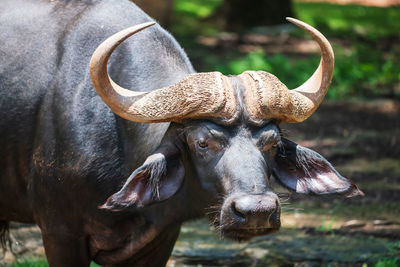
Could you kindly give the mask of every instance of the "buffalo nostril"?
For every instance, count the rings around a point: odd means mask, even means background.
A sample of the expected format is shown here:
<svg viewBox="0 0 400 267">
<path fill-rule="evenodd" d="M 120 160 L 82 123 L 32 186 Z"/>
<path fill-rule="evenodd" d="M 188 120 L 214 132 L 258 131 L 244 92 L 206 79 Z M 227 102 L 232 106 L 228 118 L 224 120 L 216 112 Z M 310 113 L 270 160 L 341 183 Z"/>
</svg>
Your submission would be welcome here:
<svg viewBox="0 0 400 267">
<path fill-rule="evenodd" d="M 231 210 L 234 215 L 240 220 L 243 222 L 246 221 L 246 217 L 244 213 L 240 212 L 236 206 L 236 204 L 237 203 L 233 202 L 231 204 Z"/>
<path fill-rule="evenodd" d="M 278 200 L 275 201 L 275 205 L 273 208 L 272 206 L 269 212 L 271 218 L 273 215 L 277 215 L 279 210 L 280 210 L 280 205 Z"/>
<path fill-rule="evenodd" d="M 275 228 L 279 228 L 280 226 L 280 208 L 278 204 L 275 209 L 273 211 L 269 217 L 269 220 L 268 220 L 271 227 Z"/>
</svg>

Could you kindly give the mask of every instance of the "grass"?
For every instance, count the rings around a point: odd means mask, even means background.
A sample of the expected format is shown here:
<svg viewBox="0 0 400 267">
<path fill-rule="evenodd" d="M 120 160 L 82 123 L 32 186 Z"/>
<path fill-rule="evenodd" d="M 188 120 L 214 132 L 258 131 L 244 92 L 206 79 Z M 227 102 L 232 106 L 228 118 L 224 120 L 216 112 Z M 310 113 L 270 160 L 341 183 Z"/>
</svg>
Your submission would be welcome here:
<svg viewBox="0 0 400 267">
<path fill-rule="evenodd" d="M 7 267 L 50 267 L 45 259 L 24 259 L 20 261 L 19 261 L 16 263 L 7 265 Z M 90 267 L 101 267 L 93 262 L 90 265 Z"/>
<path fill-rule="evenodd" d="M 47 267 L 49 266 L 46 260 L 35 260 L 25 259 L 23 260 L 18 262 L 14 264 L 10 264 L 6 266 L 8 267 Z"/>
<path fill-rule="evenodd" d="M 400 47 L 393 44 L 398 42 L 398 32 L 400 32 L 400 7 L 382 8 L 351 5 L 344 6 L 321 3 L 310 3 L 294 2 L 296 17 L 314 26 L 324 33 L 334 46 L 336 59 L 334 76 L 331 88 L 328 92 L 328 98 L 335 99 L 383 97 L 396 98 L 400 99 L 400 92 L 394 88 L 399 86 L 400 76 Z M 260 47 L 248 53 L 239 53 L 234 47 L 231 49 L 217 50 L 201 45 L 194 40 L 200 35 L 217 36 L 220 31 L 217 26 L 206 19 L 221 5 L 222 0 L 175 0 L 175 21 L 171 29 L 174 34 L 186 50 L 195 64 L 198 71 L 219 71 L 225 74 L 239 74 L 246 70 L 263 70 L 273 73 L 278 77 L 290 88 L 294 88 L 306 80 L 312 74 L 319 62 L 319 55 L 312 55 L 306 58 L 294 57 L 290 55 L 276 54 L 268 54 Z M 295 29 L 290 31 L 290 35 L 308 39 L 311 37 L 301 30 Z"/>
<path fill-rule="evenodd" d="M 393 259 L 391 258 L 389 259 L 382 259 L 377 262 L 374 266 L 375 267 L 398 267 L 400 263 L 398 259 L 393 258 Z"/>
<path fill-rule="evenodd" d="M 333 219 L 328 222 L 326 221 L 324 222 L 319 226 L 315 228 L 316 231 L 324 233 L 330 233 L 333 237 L 334 235 L 334 229 L 333 227 L 334 221 Z"/>
</svg>

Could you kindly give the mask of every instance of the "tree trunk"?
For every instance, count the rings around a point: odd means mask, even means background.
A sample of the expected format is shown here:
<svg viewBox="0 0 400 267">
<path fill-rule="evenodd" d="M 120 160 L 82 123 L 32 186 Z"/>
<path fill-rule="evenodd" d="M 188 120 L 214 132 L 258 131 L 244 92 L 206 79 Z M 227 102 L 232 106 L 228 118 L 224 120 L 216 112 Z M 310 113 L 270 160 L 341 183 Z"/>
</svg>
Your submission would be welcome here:
<svg viewBox="0 0 400 267">
<path fill-rule="evenodd" d="M 293 16 L 292 4 L 292 0 L 226 0 L 219 10 L 220 15 L 224 16 L 226 30 L 233 31 L 238 31 L 257 26 L 276 25 L 286 23 L 285 17 Z"/>
<path fill-rule="evenodd" d="M 149 15 L 158 21 L 162 26 L 167 27 L 169 26 L 170 20 L 173 13 L 173 0 L 130 0 L 136 4 Z"/>
</svg>

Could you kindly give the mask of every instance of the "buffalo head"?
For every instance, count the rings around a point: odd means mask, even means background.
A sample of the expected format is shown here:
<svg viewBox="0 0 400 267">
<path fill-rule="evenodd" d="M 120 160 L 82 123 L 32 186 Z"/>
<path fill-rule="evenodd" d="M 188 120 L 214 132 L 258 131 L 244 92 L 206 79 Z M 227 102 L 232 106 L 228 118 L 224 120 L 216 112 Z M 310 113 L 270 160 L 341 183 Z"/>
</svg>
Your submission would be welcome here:
<svg viewBox="0 0 400 267">
<path fill-rule="evenodd" d="M 94 87 L 105 103 L 118 115 L 128 120 L 144 123 L 172 122 L 158 148 L 139 168 L 134 171 L 120 191 L 109 197 L 103 208 L 119 210 L 129 207 L 142 207 L 166 200 L 177 194 L 187 179 L 195 179 L 198 187 L 191 190 L 203 192 L 209 196 L 207 206 L 211 208 L 210 217 L 224 236 L 241 240 L 272 232 L 280 228 L 280 202 L 278 196 L 270 189 L 269 180 L 271 175 L 288 188 L 299 193 L 309 193 L 318 195 L 339 194 L 349 197 L 362 194 L 355 184 L 340 175 L 329 162 L 316 152 L 298 145 L 282 137 L 279 122 L 301 122 L 310 116 L 317 108 L 325 96 L 332 77 L 334 62 L 333 50 L 324 36 L 314 28 L 300 21 L 289 18 L 288 20 L 309 32 L 320 46 L 322 55 L 319 66 L 311 78 L 298 88 L 290 90 L 274 75 L 261 71 L 247 71 L 237 76 L 225 76 L 218 72 L 190 74 L 176 84 L 150 92 L 135 92 L 121 87 L 112 81 L 107 72 L 107 62 L 114 49 L 128 37 L 154 23 L 142 24 L 122 31 L 112 36 L 99 46 L 93 55 L 90 67 Z"/>
</svg>

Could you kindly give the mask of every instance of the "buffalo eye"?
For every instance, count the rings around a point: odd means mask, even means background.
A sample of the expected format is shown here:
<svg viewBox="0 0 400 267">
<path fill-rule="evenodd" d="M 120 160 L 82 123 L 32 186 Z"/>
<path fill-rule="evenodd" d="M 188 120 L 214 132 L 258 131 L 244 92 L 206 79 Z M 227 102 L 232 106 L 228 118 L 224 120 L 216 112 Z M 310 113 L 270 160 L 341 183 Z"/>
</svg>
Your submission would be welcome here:
<svg viewBox="0 0 400 267">
<path fill-rule="evenodd" d="M 198 147 L 202 149 L 204 149 L 208 147 L 208 145 L 205 139 L 203 138 L 202 138 L 198 140 L 197 143 Z"/>
<path fill-rule="evenodd" d="M 263 152 L 267 152 L 271 150 L 271 149 L 275 149 L 277 146 L 277 144 L 269 144 L 271 143 L 264 145 L 262 149 Z"/>
<path fill-rule="evenodd" d="M 277 149 L 277 148 L 279 145 L 279 141 L 275 136 L 272 138 L 268 138 L 262 142 L 261 141 L 260 147 L 261 145 L 261 150 L 264 152 L 266 152 Z"/>
</svg>

